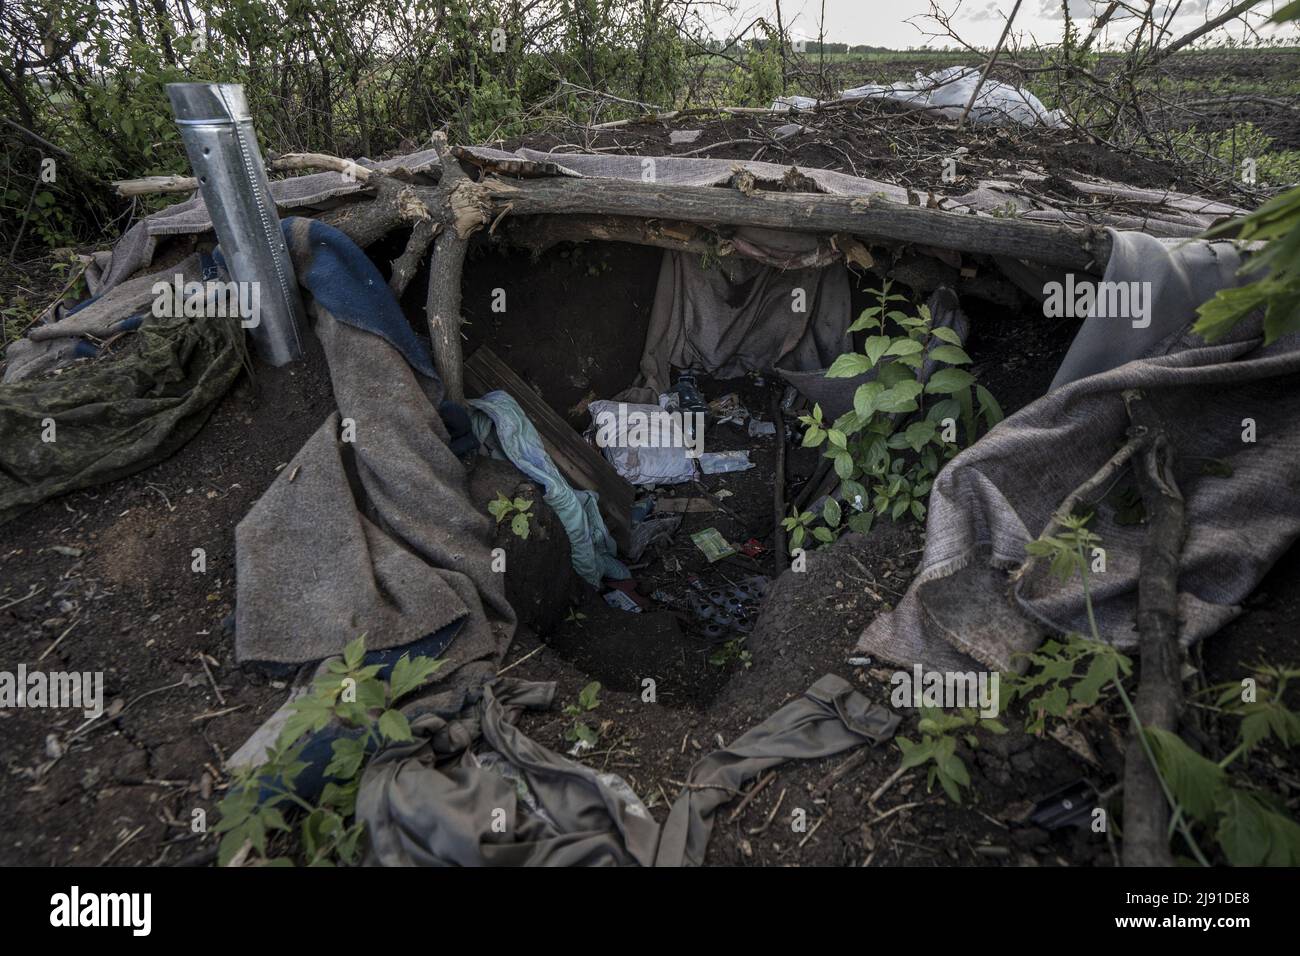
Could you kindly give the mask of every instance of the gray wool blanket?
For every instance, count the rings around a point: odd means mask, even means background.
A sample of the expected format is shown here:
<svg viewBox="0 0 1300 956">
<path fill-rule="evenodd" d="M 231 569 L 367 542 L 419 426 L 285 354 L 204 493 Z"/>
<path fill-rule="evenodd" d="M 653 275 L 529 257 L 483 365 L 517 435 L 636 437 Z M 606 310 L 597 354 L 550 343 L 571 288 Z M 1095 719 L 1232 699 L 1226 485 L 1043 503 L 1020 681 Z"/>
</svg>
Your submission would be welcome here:
<svg viewBox="0 0 1300 956">
<path fill-rule="evenodd" d="M 1264 347 L 1258 322 L 1247 322 L 1211 346 L 1190 331 L 1197 305 L 1220 288 L 1236 284 L 1240 258 L 1230 245 L 1162 240 L 1135 233 L 1113 233 L 1115 248 L 1104 279 L 1113 282 L 1149 282 L 1151 325 L 1136 328 L 1130 319 L 1093 314 L 1083 324 L 1048 394 L 1012 415 L 949 463 L 936 479 L 931 495 L 924 555 L 912 585 L 895 611 L 878 616 L 859 637 L 858 650 L 901 664 L 967 671 L 973 659 L 984 666 L 1007 670 L 1047 632 L 1088 632 L 1080 581 L 1060 582 L 1039 566 L 1017 583 L 1005 614 L 952 613 L 968 604 L 953 596 L 1010 587 L 1004 571 L 1025 561 L 1025 545 L 1040 535 L 1066 496 L 1097 472 L 1125 441 L 1129 422 L 1121 393 L 1139 388 L 1163 420 L 1177 459 L 1175 478 L 1186 501 L 1187 531 L 1178 586 L 1182 642 L 1191 643 L 1213 633 L 1240 612 L 1240 604 L 1300 534 L 1300 336 L 1290 335 Z M 1095 513 L 1089 527 L 1102 538 L 1106 570 L 1090 575 L 1099 631 L 1104 639 L 1126 650 L 1136 646 L 1135 618 L 1140 552 L 1147 527 L 1129 521 L 1115 496 L 1126 476 L 1086 505 Z"/>
<path fill-rule="evenodd" d="M 516 617 L 505 596 L 503 575 L 491 569 L 492 520 L 470 500 L 466 470 L 450 446 L 441 389 L 425 347 L 416 341 L 375 267 L 343 234 L 311 219 L 288 220 L 288 246 L 309 297 L 308 309 L 327 358 L 337 407 L 285 468 L 237 527 L 236 653 L 239 659 L 300 664 L 338 654 L 349 640 L 365 633 L 369 650 L 401 647 L 448 628 L 456 629 L 437 683 L 462 669 L 478 682 L 493 673 L 512 636 Z"/>
</svg>

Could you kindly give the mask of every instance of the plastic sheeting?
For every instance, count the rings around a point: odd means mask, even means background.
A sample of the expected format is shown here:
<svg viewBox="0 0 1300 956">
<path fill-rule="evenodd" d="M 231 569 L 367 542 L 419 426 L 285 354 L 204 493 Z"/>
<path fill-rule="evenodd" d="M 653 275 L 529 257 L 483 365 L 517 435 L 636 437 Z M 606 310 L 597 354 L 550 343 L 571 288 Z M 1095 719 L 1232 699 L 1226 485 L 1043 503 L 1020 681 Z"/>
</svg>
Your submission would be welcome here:
<svg viewBox="0 0 1300 956">
<path fill-rule="evenodd" d="M 914 82 L 898 82 L 886 85 L 869 84 L 842 91 L 840 99 L 883 98 L 910 108 L 940 111 L 947 118 L 958 118 L 979 81 L 980 70 L 973 67 L 955 66 L 929 74 L 916 73 Z M 990 78 L 984 84 L 971 110 L 970 118 L 975 122 L 1003 125 L 1062 127 L 1067 126 L 1063 111 L 1047 109 L 1039 99 L 1028 91 Z M 808 110 L 818 104 L 819 100 L 801 96 L 779 98 L 773 104 L 774 110 L 785 106 Z"/>
</svg>

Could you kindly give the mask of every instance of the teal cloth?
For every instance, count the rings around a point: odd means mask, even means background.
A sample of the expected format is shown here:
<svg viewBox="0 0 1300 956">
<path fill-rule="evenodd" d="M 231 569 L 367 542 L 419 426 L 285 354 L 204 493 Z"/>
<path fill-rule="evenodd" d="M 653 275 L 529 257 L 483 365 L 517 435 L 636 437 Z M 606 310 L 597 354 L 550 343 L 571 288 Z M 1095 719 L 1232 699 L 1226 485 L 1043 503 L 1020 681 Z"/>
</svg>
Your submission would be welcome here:
<svg viewBox="0 0 1300 956">
<path fill-rule="evenodd" d="M 472 427 L 476 438 L 497 457 L 504 457 L 528 477 L 542 486 L 546 503 L 556 512 L 570 540 L 572 562 L 577 573 L 591 585 L 598 587 L 603 578 L 622 580 L 631 576 L 626 567 L 616 559 L 616 545 L 599 512 L 597 494 L 587 490 L 575 490 L 568 484 L 544 449 L 539 435 L 516 401 L 507 392 L 496 390 L 478 399 L 468 399 Z"/>
</svg>

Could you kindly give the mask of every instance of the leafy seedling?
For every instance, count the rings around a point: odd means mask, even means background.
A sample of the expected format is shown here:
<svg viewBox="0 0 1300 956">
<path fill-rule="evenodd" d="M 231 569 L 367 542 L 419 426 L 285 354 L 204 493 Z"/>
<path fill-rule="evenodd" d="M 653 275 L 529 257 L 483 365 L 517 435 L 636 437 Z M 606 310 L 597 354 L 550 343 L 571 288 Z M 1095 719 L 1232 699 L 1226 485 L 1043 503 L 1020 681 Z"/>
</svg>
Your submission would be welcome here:
<svg viewBox="0 0 1300 956">
<path fill-rule="evenodd" d="M 566 741 L 583 743 L 588 747 L 594 747 L 599 738 L 599 731 L 580 719 L 599 706 L 599 694 L 601 687 L 600 682 L 592 681 L 582 688 L 576 701 L 565 706 L 562 711 L 565 716 L 574 718 L 573 722 L 565 732 L 564 737 Z"/>
<path fill-rule="evenodd" d="M 922 707 L 918 729 L 922 737 L 918 743 L 901 736 L 896 742 L 903 755 L 899 771 L 930 764 L 927 774 L 927 790 L 932 790 L 936 781 L 954 803 L 961 804 L 961 790 L 970 786 L 970 777 L 965 763 L 956 752 L 958 741 L 956 734 L 960 734 L 971 748 L 978 747 L 978 737 L 971 728 L 979 726 L 998 734 L 1006 733 L 1006 728 L 998 720 L 991 718 L 981 719 L 977 710 L 966 708 L 954 714 L 935 708 Z"/>
<path fill-rule="evenodd" d="M 498 525 L 509 519 L 511 532 L 518 537 L 526 540 L 531 532 L 530 523 L 532 501 L 521 497 L 509 498 L 504 494 L 499 492 L 496 499 L 488 503 L 488 511 L 496 520 Z"/>
<path fill-rule="evenodd" d="M 827 545 L 846 530 L 866 533 L 875 517 L 926 519 L 927 499 L 937 473 L 959 450 L 958 423 L 968 445 L 975 439 L 980 424 L 991 429 L 1004 415 L 995 398 L 962 366 L 972 364 L 959 335 L 949 327 L 935 326 L 927 305 L 919 305 L 914 316 L 905 311 L 906 298 L 892 291 L 888 279 L 876 293 L 876 304 L 865 309 L 849 329 L 868 333 L 862 350 L 841 354 L 826 372 L 828 378 L 872 377 L 856 388 L 852 408 L 830 423 L 819 404 L 799 420 L 805 426 L 803 447 L 823 447 L 840 480 L 840 501 L 829 502 L 820 516 L 806 511 L 783 519 L 792 550 L 808 539 Z M 933 370 L 923 382 L 919 375 L 928 362 Z"/>
</svg>

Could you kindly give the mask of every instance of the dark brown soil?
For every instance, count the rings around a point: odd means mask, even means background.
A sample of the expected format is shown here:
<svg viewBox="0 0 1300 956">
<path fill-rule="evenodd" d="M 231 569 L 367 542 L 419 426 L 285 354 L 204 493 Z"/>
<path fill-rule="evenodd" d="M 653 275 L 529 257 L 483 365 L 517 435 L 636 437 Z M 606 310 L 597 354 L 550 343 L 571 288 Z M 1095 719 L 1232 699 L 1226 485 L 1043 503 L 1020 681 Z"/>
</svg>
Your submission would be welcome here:
<svg viewBox="0 0 1300 956">
<path fill-rule="evenodd" d="M 328 374 L 317 346 L 307 362 L 280 370 L 258 367 L 256 383 L 244 379 L 219 404 L 205 429 L 173 458 L 137 475 L 48 503 L 0 528 L 0 605 L 40 589 L 31 597 L 0 612 L 0 659 L 10 671 L 20 661 L 54 670 L 104 671 L 107 710 L 122 709 L 94 724 L 60 756 L 48 738 L 64 739 L 84 722 L 80 712 L 0 709 L 0 733 L 5 773 L 0 779 L 0 795 L 12 822 L 0 847 L 0 863 L 92 864 L 104 861 L 127 836 L 132 839 L 111 858 L 116 863 L 174 862 L 199 846 L 189 830 L 194 809 L 211 810 L 224 759 L 281 704 L 284 688 L 234 664 L 232 634 L 222 623 L 234 611 L 234 527 L 333 406 Z M 195 547 L 206 551 L 206 573 L 191 571 Z M 80 550 L 76 558 L 52 550 L 55 546 Z"/>
<path fill-rule="evenodd" d="M 500 358 L 541 393 L 554 408 L 579 428 L 585 428 L 591 417 L 585 413 L 586 401 L 609 397 L 627 387 L 636 377 L 660 266 L 661 253 L 653 248 L 626 244 L 601 243 L 564 246 L 550 251 L 533 264 L 527 252 L 481 248 L 467 261 L 462 303 L 466 322 L 466 355 L 486 341 Z M 493 301 L 504 301 L 505 311 L 493 311 Z M 423 322 L 422 301 L 412 318 Z"/>
<path fill-rule="evenodd" d="M 788 116 L 742 116 L 708 120 L 639 124 L 591 133 L 592 148 L 608 152 L 641 155 L 689 155 L 720 159 L 758 160 L 783 165 L 828 169 L 945 194 L 964 194 L 979 177 L 990 178 L 1011 169 L 1037 166 L 1059 177 L 1077 173 L 1142 187 L 1179 188 L 1194 192 L 1203 190 L 1199 182 L 1183 179 L 1168 166 L 1138 155 L 1114 152 L 1075 131 L 970 127 L 963 130 L 926 121 L 923 115 L 868 101 L 857 106 L 820 114 L 792 114 Z M 545 133 L 507 144 L 507 149 L 524 145 L 545 151 L 574 151 L 583 147 L 584 138 L 560 133 Z M 959 162 L 960 179 L 955 183 L 944 183 L 942 157 L 953 155 L 960 146 L 966 148 Z M 701 137 L 686 145 L 669 143 L 671 129 L 700 129 Z M 808 129 L 787 139 L 776 139 L 773 131 L 792 122 L 807 124 Z"/>
<path fill-rule="evenodd" d="M 234 527 L 333 406 L 328 375 L 318 355 L 284 371 L 259 368 L 256 384 L 244 381 L 219 404 L 206 428 L 172 459 L 131 478 L 52 501 L 0 529 L 0 620 L 0 662 L 103 671 L 111 713 L 78 734 L 79 713 L 0 709 L 0 804 L 9 809 L 0 863 L 170 864 L 209 850 L 213 842 L 191 833 L 192 815 L 219 800 L 223 762 L 284 699 L 283 683 L 235 664 L 228 619 L 234 596 Z M 918 525 L 885 523 L 867 539 L 845 538 L 834 550 L 814 554 L 816 572 L 783 579 L 747 646 L 707 637 L 689 611 L 690 589 L 720 587 L 772 569 L 774 439 L 753 439 L 732 425 L 715 425 L 710 447 L 750 449 L 756 469 L 706 478 L 680 495 L 712 494 L 719 510 L 686 516 L 674 540 L 633 567 L 637 592 L 651 601 L 641 615 L 610 609 L 592 592 L 560 618 L 561 602 L 532 610 L 555 625 L 520 633 L 506 659 L 513 663 L 540 647 L 511 675 L 559 682 L 559 701 L 568 703 L 593 678 L 606 686 L 592 719 L 601 725 L 601 742 L 582 759 L 623 774 L 660 817 L 697 757 L 755 725 L 826 672 L 839 673 L 884 704 L 889 672 L 846 662 L 862 625 L 905 590 L 922 543 Z M 1057 743 L 1014 732 L 965 753 L 974 784 L 965 806 L 956 808 L 914 773 L 900 779 L 871 807 L 867 799 L 898 766 L 893 744 L 871 750 L 864 762 L 823 788 L 818 783 L 848 756 L 780 768 L 777 779 L 732 823 L 724 810 L 710 848 L 710 862 L 733 864 L 1105 864 L 1112 854 L 1104 839 L 1022 826 L 1029 803 L 1083 776 L 1105 788 L 1119 773 L 1114 713 L 1100 713 L 1080 722 L 1103 766 L 1091 766 Z M 642 248 L 597 245 L 555 248 L 537 261 L 484 248 L 471 255 L 464 286 L 469 351 L 485 341 L 577 427 L 584 398 L 609 396 L 631 383 L 641 350 L 660 255 Z M 972 301 L 970 346 L 977 373 L 1010 413 L 1043 393 L 1073 333 L 1073 326 Z M 1294 551 L 1267 579 L 1242 618 L 1207 644 L 1203 664 L 1207 681 L 1236 679 L 1256 660 L 1296 664 L 1292 624 L 1300 612 L 1300 559 Z M 892 160 L 886 133 L 854 128 L 828 146 L 813 141 L 772 159 L 938 183 L 938 172 L 903 169 Z M 1036 147 L 1056 165 L 1142 184 L 1162 184 L 1156 169 L 1049 137 Z M 765 551 L 708 565 L 689 535 L 709 526 L 737 546 L 753 537 Z M 709 400 L 733 391 L 764 419 L 775 383 L 752 378 L 703 384 Z M 627 129 L 596 144 L 652 153 L 666 149 L 666 128 Z M 559 749 L 570 721 L 557 711 L 524 718 L 524 731 Z M 744 136 L 751 121 L 707 123 L 700 145 Z M 988 157 L 1021 160 L 1025 143 L 987 133 Z M 794 452 L 787 466 L 792 479 L 807 479 L 817 462 L 810 452 Z M 814 834 L 791 832 L 790 813 L 806 809 Z M 758 146 L 721 147 L 711 155 L 750 158 Z M 206 549 L 207 573 L 190 570 L 194 548 Z M 1264 765 L 1265 782 L 1285 787 L 1286 773 Z M 417 327 L 423 322 L 415 290 L 405 304 Z M 506 290 L 506 312 L 491 311 L 496 288 Z M 643 699 L 646 677 L 655 679 L 655 702 Z M 535 137 L 528 145 L 546 149 L 556 141 Z M 898 732 L 915 736 L 913 717 Z M 385 266 L 392 250 L 374 251 Z"/>
</svg>

